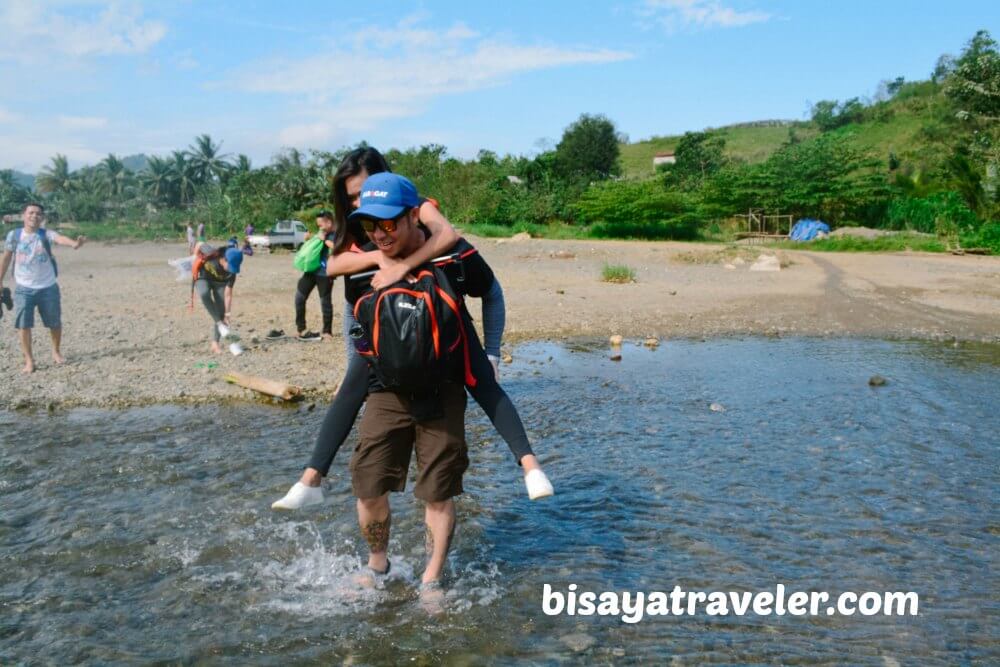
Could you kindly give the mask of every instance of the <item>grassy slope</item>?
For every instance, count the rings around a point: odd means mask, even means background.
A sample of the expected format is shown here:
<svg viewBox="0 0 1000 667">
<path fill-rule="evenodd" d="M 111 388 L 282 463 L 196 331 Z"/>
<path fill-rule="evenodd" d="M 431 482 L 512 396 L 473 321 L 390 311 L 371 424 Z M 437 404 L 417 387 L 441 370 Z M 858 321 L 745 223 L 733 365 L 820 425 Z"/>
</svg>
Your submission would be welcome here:
<svg viewBox="0 0 1000 667">
<path fill-rule="evenodd" d="M 788 139 L 789 127 L 727 127 L 712 131 L 722 135 L 726 141 L 726 152 L 729 157 L 748 162 L 759 162 L 765 159 L 784 142 Z M 652 160 L 657 152 L 674 150 L 681 136 L 653 137 L 653 138 L 639 142 L 621 145 L 621 161 L 624 173 L 627 177 L 638 178 L 654 175 Z M 803 124 L 795 129 L 797 136 L 806 139 L 816 135 L 816 130 Z"/>
<path fill-rule="evenodd" d="M 936 140 L 924 132 L 922 128 L 949 114 L 939 89 L 932 84 L 922 82 L 914 85 L 898 98 L 879 106 L 885 113 L 875 113 L 876 109 L 870 110 L 870 115 L 879 118 L 848 126 L 838 131 L 850 134 L 856 147 L 881 159 L 887 159 L 890 151 L 909 163 L 935 162 L 941 159 L 944 147 L 951 139 L 947 136 L 939 136 Z M 749 162 L 761 162 L 788 140 L 789 127 L 728 127 L 712 130 L 725 136 L 727 156 Z M 624 174 L 632 179 L 654 175 L 652 160 L 656 152 L 674 150 L 681 136 L 654 137 L 637 143 L 621 145 L 621 162 Z M 800 123 L 795 126 L 795 134 L 802 140 L 816 136 L 819 132 L 809 123 Z"/>
<path fill-rule="evenodd" d="M 926 88 L 921 95 L 887 103 L 884 108 L 890 112 L 889 118 L 852 125 L 845 129 L 853 134 L 852 142 L 858 149 L 869 152 L 877 157 L 888 159 L 889 152 L 893 152 L 905 162 L 911 165 L 940 163 L 950 152 L 949 147 L 955 142 L 957 126 L 949 118 L 952 113 L 942 95 L 936 89 Z M 935 132 L 927 133 L 924 128 L 937 128 Z"/>
</svg>

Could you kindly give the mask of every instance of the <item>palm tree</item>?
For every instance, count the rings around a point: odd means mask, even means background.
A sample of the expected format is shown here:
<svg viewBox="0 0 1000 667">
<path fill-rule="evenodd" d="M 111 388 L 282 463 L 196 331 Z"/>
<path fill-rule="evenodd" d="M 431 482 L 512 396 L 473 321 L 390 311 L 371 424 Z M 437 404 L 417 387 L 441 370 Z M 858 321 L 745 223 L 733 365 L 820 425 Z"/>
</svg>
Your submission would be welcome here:
<svg viewBox="0 0 1000 667">
<path fill-rule="evenodd" d="M 303 154 L 297 148 L 289 148 L 275 155 L 273 165 L 278 172 L 285 172 L 303 168 Z"/>
<path fill-rule="evenodd" d="M 158 203 L 165 203 L 169 202 L 173 184 L 172 163 L 168 159 L 153 156 L 148 159 L 146 170 L 139 175 L 142 187 L 148 196 Z"/>
<path fill-rule="evenodd" d="M 171 174 L 174 192 L 181 207 L 186 206 L 191 203 L 194 197 L 197 180 L 197 172 L 187 153 L 183 151 L 172 151 Z"/>
<path fill-rule="evenodd" d="M 22 187 L 16 180 L 14 175 L 14 171 L 10 169 L 2 169 L 0 172 L 0 188 L 11 189 Z"/>
<path fill-rule="evenodd" d="M 71 191 L 74 185 L 74 180 L 68 168 L 68 161 L 65 155 L 58 154 L 52 158 L 52 165 L 43 169 L 38 175 L 36 179 L 36 189 L 42 193 L 65 193 Z"/>
<path fill-rule="evenodd" d="M 131 180 L 132 174 L 118 157 L 109 153 L 107 157 L 100 163 L 99 167 L 106 182 L 105 184 L 110 195 L 117 197 L 122 197 Z"/>
<path fill-rule="evenodd" d="M 974 212 L 981 213 L 987 201 L 985 190 L 983 186 L 983 177 L 974 163 L 970 160 L 968 155 L 961 151 L 957 151 L 946 161 L 946 167 L 951 174 L 950 185 L 959 192 L 970 209 Z"/>
<path fill-rule="evenodd" d="M 7 213 L 13 213 L 22 209 L 24 205 L 31 200 L 31 195 L 29 190 L 16 181 L 13 170 L 5 169 L 0 171 L 0 214 Z"/>
<path fill-rule="evenodd" d="M 214 144 L 208 133 L 195 137 L 194 144 L 188 148 L 188 157 L 198 184 L 202 184 L 212 180 L 222 181 L 231 166 L 226 160 L 227 155 L 220 155 L 221 144 Z"/>
<path fill-rule="evenodd" d="M 251 171 L 252 167 L 250 158 L 244 154 L 238 154 L 236 161 L 232 168 L 235 173 L 247 173 Z"/>
<path fill-rule="evenodd" d="M 74 174 L 72 185 L 72 192 L 81 194 L 94 195 L 99 197 L 103 197 L 110 186 L 106 176 L 100 168 L 83 168 Z"/>
</svg>

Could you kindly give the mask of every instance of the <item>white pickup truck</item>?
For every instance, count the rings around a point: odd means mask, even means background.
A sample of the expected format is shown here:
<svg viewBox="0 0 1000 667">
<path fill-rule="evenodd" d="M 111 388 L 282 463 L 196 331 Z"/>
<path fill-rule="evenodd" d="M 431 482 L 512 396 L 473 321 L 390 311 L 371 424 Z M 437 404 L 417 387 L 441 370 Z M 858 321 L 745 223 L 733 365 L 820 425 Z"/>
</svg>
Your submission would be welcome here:
<svg viewBox="0 0 1000 667">
<path fill-rule="evenodd" d="M 288 247 L 295 251 L 305 240 L 308 232 L 306 225 L 302 222 L 297 220 L 276 221 L 273 227 L 263 234 L 254 234 L 247 237 L 252 247 L 270 250 L 276 247 Z"/>
</svg>

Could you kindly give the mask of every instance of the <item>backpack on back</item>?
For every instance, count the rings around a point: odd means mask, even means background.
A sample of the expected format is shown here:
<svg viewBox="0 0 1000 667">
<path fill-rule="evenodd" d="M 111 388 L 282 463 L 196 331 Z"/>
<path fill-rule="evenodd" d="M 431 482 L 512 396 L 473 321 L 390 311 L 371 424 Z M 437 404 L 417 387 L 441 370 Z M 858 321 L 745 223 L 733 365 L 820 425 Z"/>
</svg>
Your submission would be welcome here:
<svg viewBox="0 0 1000 667">
<path fill-rule="evenodd" d="M 214 248 L 211 252 L 204 254 L 199 250 L 193 255 L 191 265 L 191 286 L 190 303 L 189 308 L 193 309 L 194 301 L 195 284 L 198 279 L 204 265 L 208 261 L 220 257 L 222 253 L 222 248 Z"/>
<path fill-rule="evenodd" d="M 354 315 L 362 330 L 356 340 L 359 353 L 370 363 L 379 381 L 386 389 L 418 392 L 458 377 L 457 368 L 462 366 L 465 385 L 475 386 L 476 381 L 471 372 L 468 341 L 462 314 L 463 297 L 453 289 L 443 271 L 436 267 L 420 269 L 415 283 L 401 281 L 383 289 L 366 293 L 355 304 Z"/>
<path fill-rule="evenodd" d="M 215 248 L 208 253 L 196 252 L 192 259 L 191 270 L 192 283 L 197 280 L 205 263 L 210 260 L 218 258 L 222 255 L 222 248 Z"/>
<path fill-rule="evenodd" d="M 56 277 L 58 277 L 58 267 L 45 229 L 39 229 L 39 236 L 42 244 L 48 256 L 53 268 Z M 23 231 L 23 227 L 13 230 L 13 241 L 15 245 L 20 242 L 20 239 Z M 14 256 L 16 263 L 16 253 L 15 251 Z"/>
</svg>

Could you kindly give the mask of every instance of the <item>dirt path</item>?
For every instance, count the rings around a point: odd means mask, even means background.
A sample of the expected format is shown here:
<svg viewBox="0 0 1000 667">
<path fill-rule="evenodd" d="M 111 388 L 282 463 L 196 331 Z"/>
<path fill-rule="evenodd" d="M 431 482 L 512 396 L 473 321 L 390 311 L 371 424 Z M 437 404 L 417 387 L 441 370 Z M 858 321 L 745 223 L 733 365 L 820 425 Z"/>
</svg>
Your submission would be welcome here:
<svg viewBox="0 0 1000 667">
<path fill-rule="evenodd" d="M 630 337 L 656 336 L 662 338 L 749 335 L 860 336 L 998 341 L 1000 334 L 1000 258 L 919 254 L 840 254 L 780 251 L 785 268 L 776 274 L 748 270 L 758 251 L 708 245 L 671 243 L 472 239 L 494 268 L 504 288 L 508 314 L 505 344 L 538 339 L 602 338 L 616 332 Z M 343 370 L 344 354 L 339 325 L 343 304 L 341 282 L 334 286 L 334 342 L 266 341 L 263 334 L 275 327 L 294 334 L 292 298 L 297 277 L 288 254 L 248 257 L 235 291 L 234 324 L 248 351 L 242 357 L 208 353 L 209 319 L 199 306 L 188 312 L 189 285 L 177 283 L 165 261 L 185 254 L 183 245 L 140 244 L 113 246 L 89 245 L 76 252 L 58 249 L 64 309 L 64 349 L 68 365 L 53 365 L 46 331 L 35 330 L 36 374 L 21 376 L 22 361 L 9 314 L 0 321 L 0 407 L 121 406 L 165 402 L 243 400 L 248 393 L 221 381 L 224 371 L 233 370 L 302 384 L 316 398 L 326 398 L 335 388 Z M 637 283 L 616 286 L 599 281 L 605 263 L 628 265 L 636 271 Z M 308 306 L 309 328 L 320 329 L 318 298 L 314 295 Z M 478 302 L 470 308 L 478 320 Z"/>
</svg>

